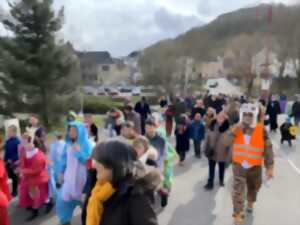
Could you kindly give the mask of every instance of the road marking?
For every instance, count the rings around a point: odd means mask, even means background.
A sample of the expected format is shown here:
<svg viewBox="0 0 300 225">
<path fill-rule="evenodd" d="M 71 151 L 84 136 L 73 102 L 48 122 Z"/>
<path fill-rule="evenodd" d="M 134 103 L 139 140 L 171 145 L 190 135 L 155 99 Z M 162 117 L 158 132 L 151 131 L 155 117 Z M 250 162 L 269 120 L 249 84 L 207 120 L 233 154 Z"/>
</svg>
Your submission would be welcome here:
<svg viewBox="0 0 300 225">
<path fill-rule="evenodd" d="M 299 175 L 300 175 L 300 168 L 295 165 L 295 164 L 289 157 L 286 153 L 280 152 L 282 154 L 278 154 L 279 149 L 280 151 L 280 147 L 273 139 L 272 141 L 274 148 L 275 146 L 274 150 L 274 152 L 276 148 L 276 155 L 283 157 L 284 157 L 284 158 L 289 164 L 295 172 Z"/>
</svg>

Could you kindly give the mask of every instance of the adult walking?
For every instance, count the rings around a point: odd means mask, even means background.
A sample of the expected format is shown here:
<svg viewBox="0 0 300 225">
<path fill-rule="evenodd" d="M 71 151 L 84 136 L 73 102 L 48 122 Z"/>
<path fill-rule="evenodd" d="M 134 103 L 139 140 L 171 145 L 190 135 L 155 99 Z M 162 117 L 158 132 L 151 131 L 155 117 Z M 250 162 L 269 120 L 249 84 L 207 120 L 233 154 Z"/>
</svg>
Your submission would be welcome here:
<svg viewBox="0 0 300 225">
<path fill-rule="evenodd" d="M 206 190 L 212 190 L 214 187 L 215 170 L 216 164 L 218 164 L 219 170 L 219 182 L 220 186 L 224 187 L 224 180 L 226 164 L 230 161 L 231 156 L 230 151 L 231 142 L 229 134 L 229 129 L 230 125 L 226 115 L 224 112 L 220 112 L 215 120 L 211 122 L 207 136 L 206 142 L 205 153 L 208 159 L 209 163 L 209 176 L 207 185 L 205 187 Z"/>
<path fill-rule="evenodd" d="M 295 125 L 298 126 L 299 126 L 300 118 L 300 97 L 299 95 L 294 103 L 293 102 L 292 109 L 292 116 L 294 117 Z"/>
<path fill-rule="evenodd" d="M 202 118 L 203 118 L 206 113 L 206 109 L 205 107 L 202 99 L 198 99 L 196 102 L 195 106 L 192 109 L 191 115 L 191 119 L 194 119 L 196 114 L 199 113 L 200 113 Z"/>
<path fill-rule="evenodd" d="M 141 134 L 144 135 L 145 133 L 145 122 L 149 115 L 151 115 L 151 112 L 150 107 L 145 97 L 142 97 L 140 101 L 136 103 L 135 108 L 134 107 L 135 112 L 139 113 L 141 122 Z"/>
<path fill-rule="evenodd" d="M 136 132 L 136 133 L 141 134 L 141 119 L 139 114 L 133 110 L 133 106 L 132 103 L 127 103 L 124 108 L 124 113 L 125 121 L 130 121 L 134 124 L 134 128 Z"/>
<path fill-rule="evenodd" d="M 276 131 L 278 127 L 278 116 L 281 112 L 280 105 L 278 101 L 276 96 L 273 95 L 270 102 L 268 103 L 267 108 L 266 114 L 269 116 L 270 130 L 274 132 L 276 132 Z"/>
<path fill-rule="evenodd" d="M 174 104 L 170 103 L 172 104 L 169 104 L 165 112 L 166 122 L 165 124 L 167 136 L 170 137 L 172 134 L 173 129 L 173 125 L 175 113 L 175 109 Z"/>
</svg>

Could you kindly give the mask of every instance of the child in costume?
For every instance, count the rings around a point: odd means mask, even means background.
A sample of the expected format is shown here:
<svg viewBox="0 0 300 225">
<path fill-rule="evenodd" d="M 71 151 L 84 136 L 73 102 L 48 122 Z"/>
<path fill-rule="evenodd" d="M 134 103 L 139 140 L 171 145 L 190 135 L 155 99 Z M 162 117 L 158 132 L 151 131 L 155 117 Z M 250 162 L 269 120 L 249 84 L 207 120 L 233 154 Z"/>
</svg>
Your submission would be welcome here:
<svg viewBox="0 0 300 225">
<path fill-rule="evenodd" d="M 20 207 L 26 208 L 31 210 L 31 214 L 27 221 L 31 221 L 38 217 L 39 213 L 39 210 L 45 203 L 47 207 L 47 212 L 51 212 L 52 206 L 48 199 L 49 195 L 48 183 L 49 179 L 48 169 L 47 166 L 48 160 L 45 154 L 41 150 L 37 148 L 38 143 L 37 145 L 36 141 L 31 142 L 31 137 L 29 137 L 24 145 L 25 153 L 22 154 L 21 163 L 20 174 L 22 181 L 22 190 L 20 187 L 20 192 L 19 196 L 20 200 Z"/>
<path fill-rule="evenodd" d="M 66 144 L 63 153 L 61 161 L 61 172 L 63 175 L 63 182 L 61 190 L 58 193 L 56 205 L 56 212 L 59 218 L 61 224 L 67 224 L 71 222 L 75 208 L 82 205 L 82 201 L 84 188 L 87 180 L 87 162 L 91 155 L 92 151 L 92 147 L 90 143 L 88 138 L 88 134 L 84 124 L 80 122 L 74 121 L 69 124 L 68 133 L 66 139 Z"/>
<path fill-rule="evenodd" d="M 9 225 L 8 208 L 9 201 L 11 200 L 11 195 L 9 191 L 8 182 L 8 178 L 4 163 L 0 157 L 0 225 Z M 1 148 L 0 152 L 2 150 Z"/>
<path fill-rule="evenodd" d="M 288 142 L 290 147 L 292 146 L 292 140 L 294 140 L 296 139 L 297 129 L 298 128 L 294 127 L 292 123 L 290 118 L 289 118 L 281 125 L 280 129 L 281 135 L 281 144 L 283 144 L 285 140 L 286 141 Z M 296 130 L 295 131 L 295 132 L 292 131 Z"/>
<path fill-rule="evenodd" d="M 53 170 L 54 179 L 57 185 L 59 183 L 60 175 L 60 163 L 61 159 L 65 146 L 65 142 L 61 133 L 57 132 L 55 133 L 56 139 L 51 145 L 50 148 L 50 153 L 49 157 L 51 164 L 52 172 Z"/>
<path fill-rule="evenodd" d="M 187 118 L 185 115 L 181 115 L 180 118 L 176 127 L 175 133 L 176 139 L 176 150 L 180 157 L 180 161 L 178 165 L 183 166 L 186 156 L 186 152 L 188 152 L 190 147 L 189 138 L 189 127 L 188 123 Z"/>
<path fill-rule="evenodd" d="M 189 128 L 190 130 L 190 138 L 193 140 L 195 153 L 195 157 L 200 158 L 201 158 L 201 149 L 202 141 L 204 140 L 205 136 L 205 125 L 203 122 L 202 117 L 200 113 L 196 113 L 194 118 Z"/>
<path fill-rule="evenodd" d="M 5 154 L 4 159 L 7 172 L 10 179 L 12 179 L 12 189 L 13 187 L 12 194 L 13 196 L 17 196 L 18 184 L 19 180 L 16 171 L 19 158 L 18 153 L 18 145 L 20 144 L 20 140 L 17 136 L 17 127 L 13 125 L 8 128 L 8 135 L 7 133 L 8 138 L 6 141 L 4 146 L 5 150 Z"/>
<path fill-rule="evenodd" d="M 168 198 L 170 194 L 173 181 L 173 172 L 174 162 L 179 159 L 176 151 L 175 149 L 168 139 L 166 130 L 163 126 L 162 128 L 163 120 L 163 119 L 160 114 L 153 113 L 154 120 L 156 121 L 156 125 L 157 127 L 156 131 L 158 134 L 160 136 L 165 140 L 166 144 L 166 148 L 167 152 L 166 153 L 166 157 L 164 163 L 163 178 L 164 176 L 163 183 L 163 187 L 160 191 L 160 193 L 162 197 L 162 207 L 166 206 L 168 202 Z"/>
</svg>

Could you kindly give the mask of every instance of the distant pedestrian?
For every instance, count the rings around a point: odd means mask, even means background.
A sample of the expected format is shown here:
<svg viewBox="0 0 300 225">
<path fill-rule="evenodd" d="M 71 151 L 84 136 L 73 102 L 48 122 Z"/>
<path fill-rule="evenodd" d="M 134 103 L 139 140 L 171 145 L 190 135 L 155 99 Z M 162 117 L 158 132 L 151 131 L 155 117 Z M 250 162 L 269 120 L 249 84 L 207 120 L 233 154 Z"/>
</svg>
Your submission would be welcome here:
<svg viewBox="0 0 300 225">
<path fill-rule="evenodd" d="M 169 137 L 172 135 L 174 119 L 175 113 L 175 109 L 173 104 L 169 104 L 165 112 L 166 122 L 165 127 L 166 125 L 166 129 L 167 135 Z"/>
<path fill-rule="evenodd" d="M 281 135 L 281 144 L 283 144 L 285 140 L 286 141 L 287 141 L 290 147 L 292 147 L 292 140 L 296 139 L 296 135 L 292 132 L 293 126 L 292 122 L 291 124 L 291 119 L 289 118 L 281 125 L 280 129 Z"/>
<path fill-rule="evenodd" d="M 159 101 L 159 104 L 161 108 L 163 108 L 167 107 L 168 103 L 168 102 L 165 96 L 162 96 Z"/>
<path fill-rule="evenodd" d="M 130 121 L 134 124 L 134 128 L 137 134 L 141 134 L 142 133 L 141 128 L 141 119 L 140 114 L 139 114 L 133 110 L 134 108 L 132 104 L 133 103 L 129 103 L 125 105 L 124 110 L 125 121 Z"/>
<path fill-rule="evenodd" d="M 271 131 L 276 131 L 278 127 L 278 116 L 281 112 L 279 103 L 276 97 L 276 96 L 273 95 L 270 102 L 268 103 L 267 108 L 266 114 L 269 116 L 270 128 Z"/>
<path fill-rule="evenodd" d="M 194 119 L 191 123 L 189 129 L 190 134 L 190 138 L 193 140 L 195 155 L 197 158 L 201 158 L 201 149 L 202 141 L 204 140 L 205 136 L 205 126 L 202 120 L 201 114 L 200 113 L 196 113 Z"/>
<path fill-rule="evenodd" d="M 18 147 L 20 143 L 21 143 L 19 138 L 17 136 L 17 127 L 13 125 L 8 128 L 8 135 L 7 133 L 8 138 L 5 143 L 4 147 L 5 149 L 5 154 L 4 159 L 7 172 L 10 179 L 12 179 L 12 196 L 16 197 L 18 193 L 18 186 L 19 180 L 17 172 L 16 173 L 17 169 L 19 160 Z"/>
<path fill-rule="evenodd" d="M 292 115 L 290 116 L 293 116 L 295 121 L 296 126 L 299 126 L 300 118 L 300 99 L 299 95 L 294 103 L 293 102 L 292 109 Z"/>
<path fill-rule="evenodd" d="M 84 117 L 84 122 L 88 131 L 88 135 L 90 140 L 95 143 L 97 143 L 99 138 L 98 135 L 98 128 L 96 124 L 94 123 L 93 116 L 90 114 L 86 114 Z"/>
<path fill-rule="evenodd" d="M 157 164 L 161 172 L 165 171 L 164 170 L 164 164 L 166 159 L 167 153 L 167 144 L 165 140 L 159 135 L 157 131 L 156 122 L 154 118 L 149 117 L 146 121 L 146 137 L 148 138 L 150 145 L 154 147 L 157 150 L 158 154 Z"/>
<path fill-rule="evenodd" d="M 206 113 L 206 109 L 205 107 L 202 99 L 198 99 L 197 101 L 196 99 L 196 103 L 195 105 L 192 109 L 191 115 L 191 119 L 194 119 L 196 114 L 199 113 L 200 113 L 201 117 L 203 118 Z"/>
<path fill-rule="evenodd" d="M 136 103 L 135 108 L 134 107 L 135 112 L 139 113 L 141 121 L 141 134 L 144 135 L 145 133 L 145 122 L 149 115 L 151 115 L 151 112 L 150 107 L 146 99 L 146 97 L 142 97 L 140 101 Z"/>
<path fill-rule="evenodd" d="M 175 132 L 176 142 L 176 150 L 180 158 L 180 160 L 179 165 L 183 167 L 184 163 L 186 156 L 186 152 L 188 152 L 190 147 L 189 140 L 189 126 L 186 115 L 182 115 L 179 119 L 178 123 L 177 123 Z"/>
<path fill-rule="evenodd" d="M 216 117 L 216 113 L 214 109 L 210 107 L 209 107 L 203 119 L 205 124 L 206 129 L 209 129 L 211 123 Z"/>
</svg>

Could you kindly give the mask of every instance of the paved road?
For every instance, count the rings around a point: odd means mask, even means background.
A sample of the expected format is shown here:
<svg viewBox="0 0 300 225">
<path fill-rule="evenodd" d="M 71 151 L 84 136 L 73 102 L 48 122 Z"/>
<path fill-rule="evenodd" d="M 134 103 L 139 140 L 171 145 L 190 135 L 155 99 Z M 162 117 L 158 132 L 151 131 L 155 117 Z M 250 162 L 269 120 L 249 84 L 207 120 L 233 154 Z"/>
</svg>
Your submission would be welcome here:
<svg viewBox="0 0 300 225">
<path fill-rule="evenodd" d="M 226 177 L 226 184 L 225 188 L 219 188 L 217 184 L 215 190 L 211 192 L 204 191 L 203 188 L 206 182 L 208 169 L 206 159 L 199 160 L 194 158 L 191 151 L 184 167 L 175 167 L 175 178 L 173 192 L 168 207 L 159 214 L 159 225 L 232 225 L 232 205 L 231 201 L 232 179 L 231 169 L 228 170 Z M 279 143 L 279 134 L 272 134 L 272 138 L 276 154 L 275 179 L 267 185 L 263 185 L 259 197 L 259 201 L 255 208 L 254 217 L 247 217 L 244 225 L 299 225 L 300 217 L 300 141 L 298 141 L 294 147 L 290 148 L 286 145 L 282 146 Z M 12 225 L 26 224 L 23 222 L 26 217 L 26 212 L 16 207 L 14 202 L 10 208 L 10 214 L 12 218 Z M 53 214 L 46 217 L 42 217 L 30 225 L 55 225 L 59 223 Z M 78 210 L 76 216 L 73 221 L 73 224 L 80 225 L 80 210 Z"/>
</svg>

